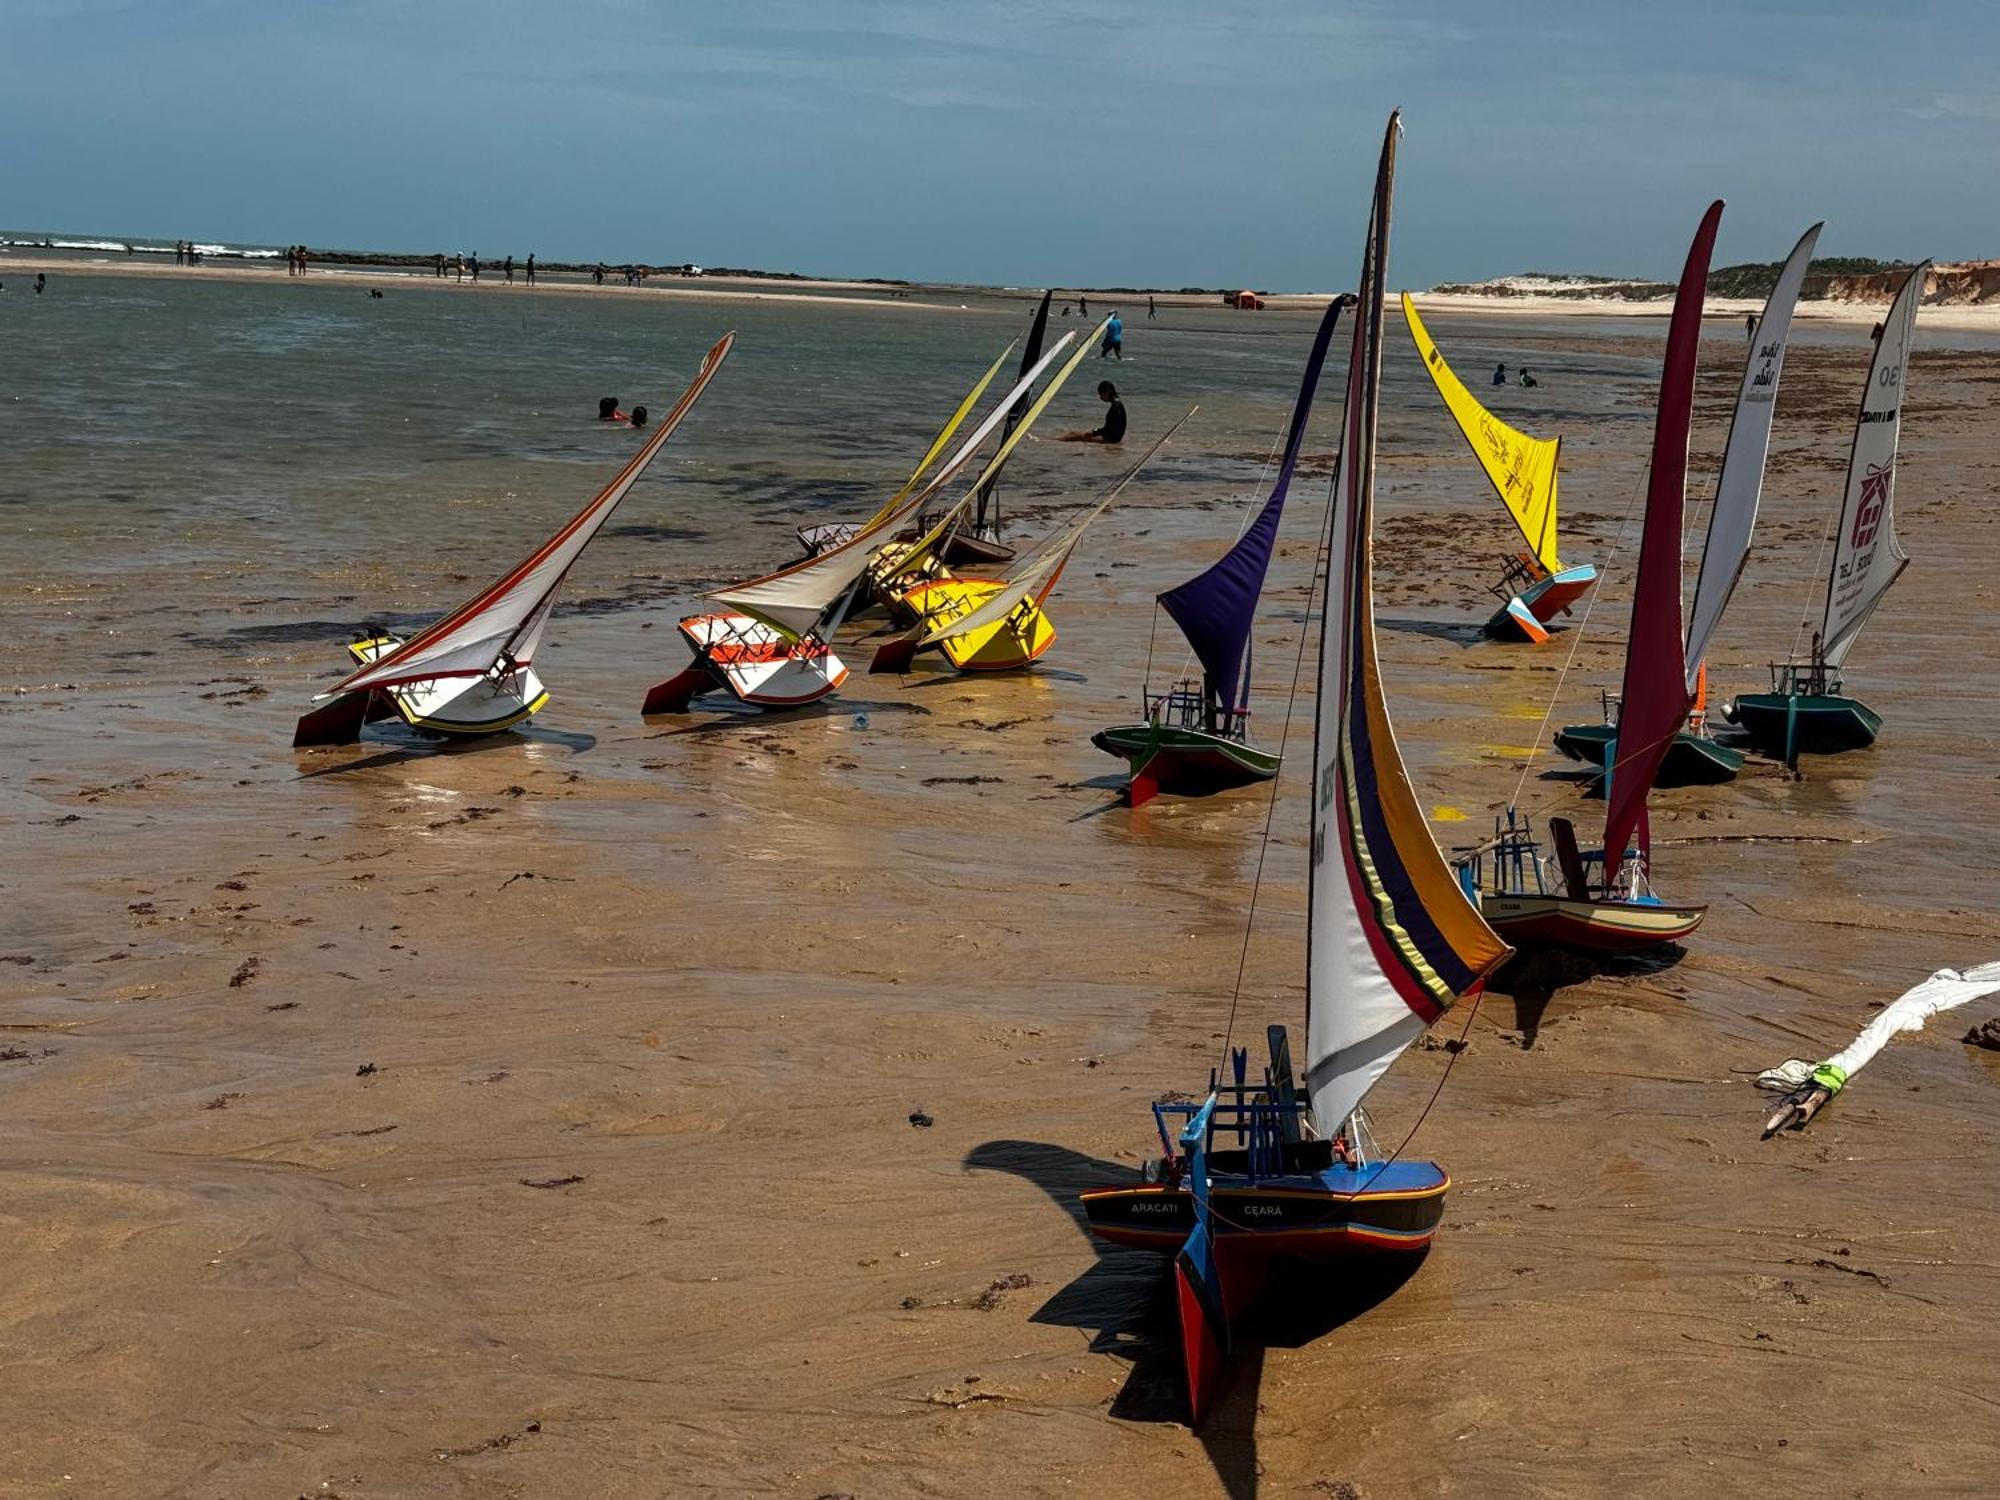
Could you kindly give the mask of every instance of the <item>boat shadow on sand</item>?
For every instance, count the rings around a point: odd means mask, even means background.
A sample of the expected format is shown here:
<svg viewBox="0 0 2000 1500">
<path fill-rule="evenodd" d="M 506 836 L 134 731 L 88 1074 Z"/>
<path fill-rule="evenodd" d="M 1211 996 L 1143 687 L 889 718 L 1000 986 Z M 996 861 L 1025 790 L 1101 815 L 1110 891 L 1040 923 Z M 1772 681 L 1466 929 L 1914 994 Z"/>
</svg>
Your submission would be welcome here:
<svg viewBox="0 0 2000 1500">
<path fill-rule="evenodd" d="M 710 715 L 697 722 L 660 729 L 654 738 L 709 735 L 845 717 L 860 719 L 877 712 L 930 716 L 930 708 L 895 700 L 862 700 L 843 698 L 836 702 L 825 700 L 792 708 L 768 708 L 726 700 L 719 692 L 713 704 L 694 703 L 689 712 Z M 646 715 L 648 727 L 670 715 Z"/>
<path fill-rule="evenodd" d="M 367 771 L 419 759 L 443 756 L 467 756 L 531 744 L 552 746 L 579 755 L 596 747 L 596 735 L 525 726 L 489 735 L 465 738 L 449 738 L 425 734 L 397 723 L 370 729 L 356 745 L 373 753 L 329 765 L 302 770 L 298 779 L 312 779 Z"/>
<path fill-rule="evenodd" d="M 1687 955 L 1684 947 L 1670 942 L 1650 952 L 1622 955 L 1596 954 L 1574 949 L 1546 948 L 1516 954 L 1486 982 L 1489 995 L 1508 997 L 1513 1002 L 1515 1027 L 1523 1050 L 1534 1048 L 1544 1013 L 1557 991 L 1603 977 L 1622 978 L 1644 977 L 1673 968 Z"/>
<path fill-rule="evenodd" d="M 964 1169 L 1006 1172 L 1035 1184 L 1067 1215 L 1097 1256 L 1093 1264 L 1031 1314 L 1030 1322 L 1082 1330 L 1089 1335 L 1089 1350 L 1128 1360 L 1132 1369 L 1108 1411 L 1117 1421 L 1183 1424 L 1186 1410 L 1178 1325 L 1168 1258 L 1157 1253 L 1111 1246 L 1091 1236 L 1079 1197 L 1084 1190 L 1131 1181 L 1136 1175 L 1131 1165 L 1101 1160 L 1059 1145 L 1003 1138 L 978 1145 L 963 1160 Z M 1296 1278 L 1271 1305 L 1283 1305 L 1282 1318 L 1250 1316 L 1238 1322 L 1227 1393 L 1195 1433 L 1231 1500 L 1253 1500 L 1259 1493 L 1255 1427 L 1266 1348 L 1302 1347 L 1339 1328 L 1390 1296 L 1416 1269 L 1419 1259 L 1398 1257 L 1352 1273 Z"/>
</svg>

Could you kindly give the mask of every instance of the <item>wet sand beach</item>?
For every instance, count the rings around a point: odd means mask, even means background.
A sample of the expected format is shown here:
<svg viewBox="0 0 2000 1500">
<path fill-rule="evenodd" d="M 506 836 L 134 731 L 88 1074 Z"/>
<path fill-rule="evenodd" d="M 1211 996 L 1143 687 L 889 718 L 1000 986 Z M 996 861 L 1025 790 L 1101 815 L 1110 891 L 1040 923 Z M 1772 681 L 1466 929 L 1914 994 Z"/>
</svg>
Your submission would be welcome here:
<svg viewBox="0 0 2000 1500">
<path fill-rule="evenodd" d="M 685 661 L 673 624 L 708 587 L 785 561 L 793 523 L 865 515 L 1020 321 L 1014 304 L 882 319 L 850 306 L 359 298 L 347 287 L 98 278 L 5 314 L 21 377 L 0 414 L 0 744 L 1 1356 L 11 1374 L 0 1486 L 10 1496 L 1210 1495 L 1980 1494 L 1998 1473 L 2000 1056 L 1961 1046 L 1959 1015 L 1897 1042 L 1802 1134 L 1759 1144 L 1758 1069 L 1842 1047 L 1883 1002 L 1934 969 L 1999 957 L 1992 481 L 2000 344 L 1920 330 L 1904 424 L 1897 525 L 1914 562 L 1849 662 L 1848 684 L 1888 721 L 1875 750 L 1656 797 L 1657 882 L 1712 909 L 1682 958 L 1586 979 L 1545 971 L 1451 1014 L 1370 1099 L 1383 1140 L 1443 1162 L 1456 1181 L 1437 1249 L 1399 1286 L 1336 1283 L 1284 1346 L 1245 1359 L 1225 1409 L 1198 1435 L 1180 1423 L 1172 1311 L 1157 1258 L 1096 1248 L 1079 1228 L 1078 1191 L 1129 1178 L 1153 1150 L 1150 1100 L 1201 1089 L 1221 1047 L 1267 803 L 1255 790 L 1126 810 L 1091 731 L 1134 714 L 1150 648 L 1158 688 L 1184 654 L 1150 602 L 1226 544 L 1284 426 L 1311 319 L 1190 309 L 1128 329 L 1125 367 L 1087 365 L 1044 422 L 1052 432 L 1093 418 L 1095 374 L 1117 378 L 1141 441 L 1200 399 L 1202 416 L 1087 537 L 1050 607 L 1061 639 L 1033 674 L 864 676 L 813 713 L 639 719 L 642 691 Z M 1662 329 L 1588 317 L 1491 319 L 1441 311 L 1431 329 L 1461 371 L 1529 362 L 1542 388 L 1501 392 L 1510 421 L 1563 435 L 1565 553 L 1609 569 L 1585 631 L 1539 649 L 1482 642 L 1486 582 L 1516 543 L 1405 344 L 1390 348 L 1376 550 L 1382 667 L 1405 758 L 1445 846 L 1476 842 L 1525 776 L 1522 805 L 1598 826 L 1542 728 L 1591 717 L 1617 682 Z M 555 697 L 527 732 L 445 748 L 380 728 L 356 748 L 294 753 L 290 727 L 365 620 L 407 625 L 445 610 L 528 551 L 614 472 L 630 440 L 586 421 L 598 395 L 667 396 L 725 326 L 740 350 L 572 578 L 538 664 Z M 1714 692 L 1756 691 L 1791 644 L 1844 468 L 1868 335 L 1846 325 L 1803 329 L 1788 360 L 1758 546 L 1710 664 Z M 1259 739 L 1310 738 L 1310 681 L 1285 717 L 1339 411 L 1328 378 L 1256 636 Z M 1302 1020 L 1305 799 L 1287 768 L 1233 1036 Z M 1118 454 L 1029 443 L 1004 495 L 1022 538 L 1111 481 Z M 1691 515 L 1702 515 L 1744 347 L 1727 321 L 1704 344 Z"/>
</svg>

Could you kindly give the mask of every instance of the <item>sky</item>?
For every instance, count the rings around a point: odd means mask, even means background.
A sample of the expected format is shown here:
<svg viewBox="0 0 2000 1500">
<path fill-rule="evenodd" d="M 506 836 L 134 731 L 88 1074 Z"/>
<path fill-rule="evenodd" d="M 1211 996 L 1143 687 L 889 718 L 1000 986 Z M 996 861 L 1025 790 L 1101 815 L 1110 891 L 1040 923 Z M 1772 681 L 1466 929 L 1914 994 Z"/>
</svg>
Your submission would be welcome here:
<svg viewBox="0 0 2000 1500">
<path fill-rule="evenodd" d="M 1781 258 L 1808 222 L 1827 219 L 1821 253 L 1907 259 L 2000 257 L 2000 15 L 1989 0 L 1663 0 L 1655 4 L 1389 0 L 605 0 L 592 4 L 410 0 L 0 0 L 0 224 L 15 229 L 562 259 L 636 260 L 1013 285 L 1188 285 L 1324 291 L 1351 283 L 1385 116 L 1404 109 L 1391 278 L 1410 287 L 1534 270 L 1672 278 L 1708 200 L 1729 199 L 1715 264 Z"/>
</svg>

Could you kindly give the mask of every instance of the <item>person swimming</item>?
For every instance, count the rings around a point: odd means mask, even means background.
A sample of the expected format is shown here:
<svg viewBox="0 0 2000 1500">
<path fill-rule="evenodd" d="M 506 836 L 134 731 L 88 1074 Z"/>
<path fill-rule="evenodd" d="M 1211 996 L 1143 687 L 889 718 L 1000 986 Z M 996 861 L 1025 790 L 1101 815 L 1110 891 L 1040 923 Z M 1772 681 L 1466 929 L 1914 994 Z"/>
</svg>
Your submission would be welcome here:
<svg viewBox="0 0 2000 1500">
<path fill-rule="evenodd" d="M 1492 386 L 1504 386 L 1507 382 L 1506 365 L 1499 363 L 1491 381 Z"/>
<path fill-rule="evenodd" d="M 635 429 L 643 428 L 648 422 L 648 409 L 643 405 L 635 405 L 628 419 L 631 427 Z"/>
<path fill-rule="evenodd" d="M 632 420 L 618 408 L 618 399 L 615 395 L 599 398 L 597 420 L 601 422 L 623 423 Z"/>
<path fill-rule="evenodd" d="M 1537 388 L 1539 383 L 1531 374 L 1525 366 L 1519 370 L 1519 385 L 1524 388 Z"/>
</svg>

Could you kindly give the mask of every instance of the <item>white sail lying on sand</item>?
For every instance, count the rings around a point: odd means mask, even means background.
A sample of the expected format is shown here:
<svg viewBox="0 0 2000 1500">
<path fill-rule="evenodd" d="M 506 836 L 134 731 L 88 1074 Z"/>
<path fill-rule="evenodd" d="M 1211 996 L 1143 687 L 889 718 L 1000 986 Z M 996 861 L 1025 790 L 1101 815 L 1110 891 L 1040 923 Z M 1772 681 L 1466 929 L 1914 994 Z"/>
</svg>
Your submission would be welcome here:
<svg viewBox="0 0 2000 1500">
<path fill-rule="evenodd" d="M 1790 1091 L 1804 1111 L 1803 1125 L 1819 1107 L 1840 1090 L 1899 1033 L 1920 1031 L 1930 1017 L 2000 991 L 2000 961 L 1965 970 L 1940 969 L 1882 1010 L 1843 1051 L 1818 1064 L 1794 1058 L 1757 1076 L 1758 1087 L 1777 1092 Z M 1782 1108 L 1772 1130 L 1791 1122 Z"/>
</svg>

